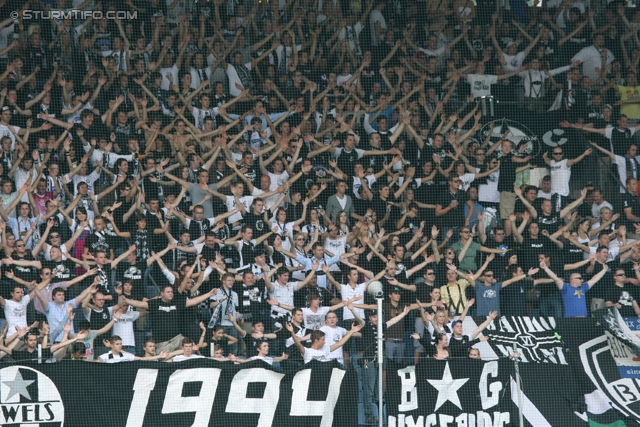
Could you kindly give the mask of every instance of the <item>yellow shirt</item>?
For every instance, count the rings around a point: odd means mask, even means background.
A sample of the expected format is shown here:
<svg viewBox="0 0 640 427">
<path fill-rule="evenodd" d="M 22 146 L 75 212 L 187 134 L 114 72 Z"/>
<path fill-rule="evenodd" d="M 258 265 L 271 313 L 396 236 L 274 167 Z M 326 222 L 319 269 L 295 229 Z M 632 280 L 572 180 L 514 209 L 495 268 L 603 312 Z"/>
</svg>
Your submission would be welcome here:
<svg viewBox="0 0 640 427">
<path fill-rule="evenodd" d="M 456 282 L 456 285 L 451 286 L 447 285 L 441 287 L 441 300 L 449 313 L 453 310 L 455 310 L 457 315 L 461 315 L 467 303 L 465 292 L 465 289 L 469 286 L 469 282 L 465 279 L 461 279 Z"/>
<path fill-rule="evenodd" d="M 634 99 L 638 101 L 638 103 L 622 105 L 621 108 L 621 114 L 625 114 L 628 118 L 633 119 L 640 119 L 640 86 L 633 87 L 623 86 L 617 86 L 617 87 L 621 100 L 625 101 Z"/>
</svg>

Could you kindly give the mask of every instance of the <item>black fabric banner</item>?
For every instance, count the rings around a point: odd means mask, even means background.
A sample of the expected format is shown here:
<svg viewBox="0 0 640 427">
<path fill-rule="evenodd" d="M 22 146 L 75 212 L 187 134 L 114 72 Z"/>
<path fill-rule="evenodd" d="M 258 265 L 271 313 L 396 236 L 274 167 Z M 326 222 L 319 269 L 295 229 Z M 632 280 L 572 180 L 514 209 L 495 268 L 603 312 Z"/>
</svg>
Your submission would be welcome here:
<svg viewBox="0 0 640 427">
<path fill-rule="evenodd" d="M 203 359 L 178 363 L 138 362 L 102 364 L 69 361 L 56 363 L 11 365 L 0 369 L 0 425 L 4 427 L 46 426 L 99 427 L 218 426 L 240 427 L 245 426 L 273 426 L 290 427 L 296 425 L 320 427 L 342 426 L 349 427 L 357 426 L 357 378 L 354 371 L 345 371 L 336 363 L 311 362 L 305 369 L 294 374 L 281 374 L 261 360 L 239 365 Z"/>
<path fill-rule="evenodd" d="M 38 426 L 43 427 L 142 427 L 175 426 L 354 427 L 358 425 L 359 388 L 355 369 L 344 370 L 338 364 L 313 361 L 298 373 L 282 374 L 260 360 L 240 365 L 200 359 L 179 363 L 141 362 L 106 364 L 66 361 L 56 363 L 3 365 L 0 369 L 0 427 Z M 495 320 L 484 332 L 492 338 L 485 344 L 502 352 L 496 345 L 502 345 L 509 355 L 509 343 L 518 342 L 518 350 L 530 363 L 518 362 L 508 357 L 485 361 L 463 358 L 445 360 L 424 359 L 416 366 L 387 366 L 386 410 L 388 427 L 446 426 L 469 427 L 519 425 L 519 409 L 523 415 L 523 425 L 533 427 L 635 425 L 640 421 L 640 384 L 637 380 L 620 377 L 601 319 L 543 319 L 509 317 Z"/>
</svg>

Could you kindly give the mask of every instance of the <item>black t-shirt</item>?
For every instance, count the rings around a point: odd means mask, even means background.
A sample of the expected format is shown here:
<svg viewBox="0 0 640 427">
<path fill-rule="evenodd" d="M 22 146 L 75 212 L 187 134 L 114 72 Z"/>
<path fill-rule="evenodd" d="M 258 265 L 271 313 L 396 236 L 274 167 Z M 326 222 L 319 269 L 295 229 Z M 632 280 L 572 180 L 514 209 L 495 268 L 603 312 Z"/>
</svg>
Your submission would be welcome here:
<svg viewBox="0 0 640 427">
<path fill-rule="evenodd" d="M 448 349 L 450 357 L 468 357 L 471 347 L 481 341 L 478 339 L 470 340 L 469 336 L 464 335 L 460 338 L 456 338 L 452 336 L 450 340 Z"/>
<path fill-rule="evenodd" d="M 94 255 L 100 250 L 105 252 L 108 257 L 110 252 L 111 247 L 111 243 L 109 238 L 106 233 L 100 232 L 94 232 L 88 236 L 85 241 L 85 245 L 88 249 L 91 254 Z"/>
<path fill-rule="evenodd" d="M 262 236 L 270 231 L 268 225 L 264 221 L 264 215 L 262 214 L 257 215 L 252 212 L 247 212 L 243 217 L 242 223 L 252 228 L 253 234 L 253 238 L 256 239 Z"/>
<path fill-rule="evenodd" d="M 135 297 L 136 300 L 141 300 L 145 293 L 143 282 L 144 278 L 144 273 L 147 267 L 146 262 L 142 261 L 139 261 L 135 264 L 130 264 L 126 262 L 118 264 L 116 272 L 118 278 L 124 281 L 129 281 L 133 283 L 132 293 Z"/>
<path fill-rule="evenodd" d="M 614 277 L 615 271 L 620 262 L 617 261 L 613 261 L 606 264 L 610 268 L 604 275 L 591 289 L 588 296 L 594 298 L 607 299 L 609 296 L 608 291 L 613 287 L 615 282 Z M 599 273 L 602 269 L 602 265 L 597 261 L 594 266 L 592 277 Z M 584 272 L 583 276 L 586 282 L 587 280 L 587 276 Z"/>
<path fill-rule="evenodd" d="M 437 204 L 441 206 L 444 209 L 448 208 L 452 201 L 456 201 L 457 205 L 446 213 L 440 217 L 441 225 L 449 227 L 463 227 L 465 223 L 465 206 L 467 201 L 469 200 L 467 192 L 463 190 L 458 190 L 455 194 L 448 189 L 440 193 Z"/>
<path fill-rule="evenodd" d="M 621 308 L 618 309 L 622 317 L 637 317 L 637 316 L 633 307 L 633 303 L 635 300 L 634 295 L 633 285 L 625 284 L 623 288 L 616 285 L 610 286 L 607 291 L 605 300 L 613 303 L 614 304 L 620 304 Z"/>
<path fill-rule="evenodd" d="M 545 236 L 539 234 L 537 239 L 533 239 L 530 237 L 524 237 L 520 249 L 519 262 L 525 272 L 531 268 L 539 267 L 538 255 L 542 253 L 548 253 L 554 250 L 555 245 Z"/>
<path fill-rule="evenodd" d="M 149 315 L 152 322 L 153 334 L 155 340 L 159 343 L 167 341 L 173 338 L 181 333 L 179 318 L 185 307 L 179 305 L 178 301 L 165 302 L 160 299 L 148 300 L 149 311 Z"/>
<path fill-rule="evenodd" d="M 508 286 L 501 289 L 499 298 L 500 300 L 500 313 L 504 316 L 525 316 L 527 312 L 527 295 L 533 288 L 533 281 L 526 279 L 513 283 Z"/>
<path fill-rule="evenodd" d="M 356 345 L 357 351 L 363 352 L 363 358 L 368 360 L 372 360 L 376 357 L 377 349 L 377 325 L 367 322 L 361 330 L 362 337 L 356 341 Z M 382 324 L 383 335 L 386 336 L 387 327 L 386 322 Z"/>
<path fill-rule="evenodd" d="M 229 353 L 229 339 L 225 336 L 224 336 L 219 340 L 213 340 L 211 333 L 208 339 L 208 345 L 210 346 L 214 346 L 219 345 L 222 349 L 224 355 L 228 355 Z"/>
<path fill-rule="evenodd" d="M 560 215 L 557 211 L 548 216 L 543 214 L 539 211 L 540 212 L 537 218 L 537 221 L 539 225 L 540 230 L 547 230 L 551 234 L 555 233 L 559 229 L 561 224 L 561 220 Z"/>
<path fill-rule="evenodd" d="M 631 214 L 637 216 L 635 217 L 640 217 L 640 202 L 636 194 L 625 193 L 623 196 L 623 209 L 631 208 Z M 638 221 L 632 221 L 630 220 L 626 222 L 628 229 L 635 230 L 633 224 Z M 626 219 L 626 214 L 624 216 Z"/>
<path fill-rule="evenodd" d="M 38 359 L 38 354 L 37 350 L 33 352 L 30 352 L 26 350 L 18 351 L 14 350 L 10 356 L 16 361 L 25 360 Z M 49 359 L 53 357 L 50 348 L 42 348 L 42 359 Z"/>
<path fill-rule="evenodd" d="M 500 171 L 498 183 L 498 192 L 513 192 L 513 189 L 516 178 L 517 163 L 513 162 L 513 156 L 510 154 L 500 158 Z"/>
<path fill-rule="evenodd" d="M 42 263 L 43 267 L 51 268 L 52 274 L 51 283 L 55 283 L 64 282 L 68 281 L 76 277 L 75 272 L 76 263 L 72 261 L 67 259 L 68 260 L 54 261 L 43 261 Z"/>
<path fill-rule="evenodd" d="M 25 281 L 30 282 L 36 279 L 36 275 L 34 267 L 28 267 L 19 266 L 14 264 L 10 266 L 15 276 Z M 30 252 L 26 253 L 24 257 L 19 257 L 15 251 L 12 256 L 14 260 L 27 261 L 33 261 L 35 260 L 33 256 Z"/>
</svg>

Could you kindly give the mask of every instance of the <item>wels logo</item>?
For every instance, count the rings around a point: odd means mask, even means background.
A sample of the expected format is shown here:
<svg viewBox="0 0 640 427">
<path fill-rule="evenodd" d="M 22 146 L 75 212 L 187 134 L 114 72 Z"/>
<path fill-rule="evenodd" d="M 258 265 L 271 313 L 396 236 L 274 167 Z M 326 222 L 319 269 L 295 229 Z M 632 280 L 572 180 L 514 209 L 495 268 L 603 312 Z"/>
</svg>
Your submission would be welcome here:
<svg viewBox="0 0 640 427">
<path fill-rule="evenodd" d="M 490 136 L 489 144 L 492 145 L 503 138 L 501 137 L 508 131 L 506 139 L 515 144 L 515 152 L 523 156 L 528 156 L 535 157 L 540 154 L 541 146 L 539 139 L 533 132 L 524 125 L 513 120 L 499 119 L 485 124 L 480 131 L 478 138 L 483 140 Z M 500 157 L 502 153 L 500 147 L 496 150 Z M 493 130 L 491 127 L 493 124 Z"/>
<path fill-rule="evenodd" d="M 551 147 L 556 147 L 564 144 L 568 142 L 568 138 L 562 137 L 566 132 L 562 129 L 554 129 L 545 133 L 542 139 L 545 144 Z M 561 137 L 558 140 L 557 137 Z"/>
<path fill-rule="evenodd" d="M 0 405 L 1 409 L 0 420 L 0 425 L 41 426 L 39 427 L 53 426 L 62 427 L 65 419 L 65 413 L 62 399 L 54 383 L 44 374 L 36 370 L 23 366 L 13 366 L 0 369 Z"/>
</svg>

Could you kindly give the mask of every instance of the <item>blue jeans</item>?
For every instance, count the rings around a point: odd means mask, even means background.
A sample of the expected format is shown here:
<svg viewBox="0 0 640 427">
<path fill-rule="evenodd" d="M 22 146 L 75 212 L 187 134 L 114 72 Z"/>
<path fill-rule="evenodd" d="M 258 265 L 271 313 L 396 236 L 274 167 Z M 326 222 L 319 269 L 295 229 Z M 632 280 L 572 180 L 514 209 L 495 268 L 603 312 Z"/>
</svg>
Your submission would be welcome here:
<svg viewBox="0 0 640 427">
<path fill-rule="evenodd" d="M 377 414 L 374 414 L 372 407 L 373 400 L 376 393 L 378 372 L 378 367 L 376 361 L 363 361 L 361 372 L 362 372 L 363 400 L 365 418 L 372 417 L 376 417 Z"/>
<path fill-rule="evenodd" d="M 558 294 L 546 297 L 540 299 L 539 309 L 542 316 L 549 317 L 560 318 L 564 317 L 563 312 L 563 306 L 561 296 Z"/>
</svg>

